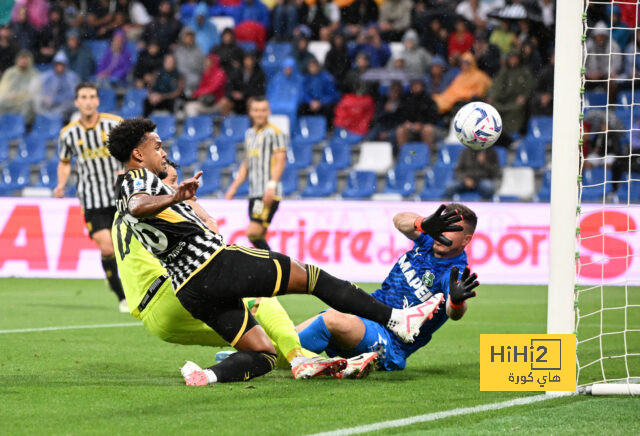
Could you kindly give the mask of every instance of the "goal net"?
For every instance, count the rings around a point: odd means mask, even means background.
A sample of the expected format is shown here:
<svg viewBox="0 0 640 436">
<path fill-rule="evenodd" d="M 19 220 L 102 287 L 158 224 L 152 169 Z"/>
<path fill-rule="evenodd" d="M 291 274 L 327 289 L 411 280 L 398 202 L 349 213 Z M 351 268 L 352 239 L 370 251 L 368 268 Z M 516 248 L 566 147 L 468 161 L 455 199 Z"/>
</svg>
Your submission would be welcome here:
<svg viewBox="0 0 640 436">
<path fill-rule="evenodd" d="M 581 46 L 579 138 L 578 194 L 575 248 L 576 280 L 574 291 L 574 319 L 577 338 L 577 382 L 579 390 L 591 393 L 640 394 L 640 108 L 640 34 L 637 0 L 583 0 Z"/>
</svg>

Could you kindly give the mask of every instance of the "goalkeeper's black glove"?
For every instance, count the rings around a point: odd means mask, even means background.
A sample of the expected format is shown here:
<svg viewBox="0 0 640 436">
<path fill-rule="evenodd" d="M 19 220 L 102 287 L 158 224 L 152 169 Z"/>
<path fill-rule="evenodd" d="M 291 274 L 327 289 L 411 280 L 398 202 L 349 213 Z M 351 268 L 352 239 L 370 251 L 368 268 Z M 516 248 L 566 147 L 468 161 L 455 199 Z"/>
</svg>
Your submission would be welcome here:
<svg viewBox="0 0 640 436">
<path fill-rule="evenodd" d="M 476 273 L 470 274 L 470 270 L 467 266 L 465 268 L 459 282 L 458 279 L 459 269 L 455 266 L 451 268 L 450 274 L 449 293 L 450 302 L 455 306 L 461 305 L 464 301 L 477 295 L 475 291 L 471 291 L 476 287 L 480 285 L 478 281 Z"/>
<path fill-rule="evenodd" d="M 414 224 L 414 228 L 418 231 L 425 233 L 444 245 L 448 246 L 452 246 L 452 241 L 448 238 L 442 235 L 443 232 L 455 232 L 464 230 L 462 226 L 453 224 L 462 220 L 462 216 L 456 211 L 451 211 L 443 215 L 442 214 L 446 207 L 443 203 L 435 213 L 426 218 L 420 217 L 416 218 Z"/>
</svg>

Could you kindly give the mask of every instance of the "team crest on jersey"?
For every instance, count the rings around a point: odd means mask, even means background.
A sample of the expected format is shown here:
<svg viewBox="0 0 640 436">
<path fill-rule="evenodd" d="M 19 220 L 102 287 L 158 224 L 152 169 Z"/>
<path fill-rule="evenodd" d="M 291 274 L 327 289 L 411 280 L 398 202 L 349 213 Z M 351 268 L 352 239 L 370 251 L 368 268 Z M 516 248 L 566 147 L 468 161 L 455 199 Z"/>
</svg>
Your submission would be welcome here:
<svg viewBox="0 0 640 436">
<path fill-rule="evenodd" d="M 144 190 L 144 181 L 141 179 L 135 179 L 133 182 L 133 188 L 134 192 L 140 191 Z"/>
<path fill-rule="evenodd" d="M 425 287 L 430 288 L 433 286 L 435 275 L 428 270 L 427 270 L 422 277 L 422 281 L 425 286 Z"/>
</svg>

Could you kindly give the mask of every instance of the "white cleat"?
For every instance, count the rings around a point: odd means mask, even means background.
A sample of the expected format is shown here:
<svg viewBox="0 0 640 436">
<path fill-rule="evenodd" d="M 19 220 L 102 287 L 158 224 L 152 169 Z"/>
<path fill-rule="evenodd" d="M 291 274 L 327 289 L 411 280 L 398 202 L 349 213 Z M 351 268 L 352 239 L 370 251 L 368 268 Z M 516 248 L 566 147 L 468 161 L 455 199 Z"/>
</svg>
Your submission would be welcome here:
<svg viewBox="0 0 640 436">
<path fill-rule="evenodd" d="M 421 327 L 428 319 L 429 321 L 438 310 L 440 305 L 444 299 L 443 293 L 438 293 L 429 298 L 426 302 L 415 306 L 404 309 L 401 312 L 400 321 L 389 327 L 404 343 L 413 343 L 415 338 L 419 333 Z"/>
<path fill-rule="evenodd" d="M 292 367 L 292 372 L 294 379 L 306 379 L 313 378 L 320 375 L 334 376 L 345 369 L 347 365 L 347 360 L 342 358 L 329 358 L 327 359 L 319 357 L 312 358 L 305 358 L 304 361 L 297 365 Z"/>
<path fill-rule="evenodd" d="M 333 375 L 335 378 L 342 379 L 346 378 L 353 379 L 359 379 L 366 378 L 371 371 L 375 370 L 376 364 L 378 360 L 378 354 L 374 352 L 369 352 L 347 359 L 347 367 L 342 371 Z"/>
<path fill-rule="evenodd" d="M 119 312 L 124 313 L 128 313 L 130 312 L 128 306 L 127 301 L 124 299 L 119 302 Z"/>
<path fill-rule="evenodd" d="M 183 365 L 180 369 L 182 376 L 185 380 L 186 381 L 189 376 L 194 372 L 198 371 L 202 371 L 201 367 L 195 363 L 191 361 L 186 361 L 184 367 Z"/>
</svg>

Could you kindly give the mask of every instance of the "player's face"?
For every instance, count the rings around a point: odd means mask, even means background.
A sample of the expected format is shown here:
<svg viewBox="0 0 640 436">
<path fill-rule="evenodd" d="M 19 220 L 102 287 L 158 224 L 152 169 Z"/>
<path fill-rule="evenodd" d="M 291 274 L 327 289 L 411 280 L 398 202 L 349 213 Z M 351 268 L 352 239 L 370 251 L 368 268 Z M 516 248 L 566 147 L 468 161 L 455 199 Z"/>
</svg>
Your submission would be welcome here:
<svg viewBox="0 0 640 436">
<path fill-rule="evenodd" d="M 99 100 L 98 95 L 96 90 L 92 88 L 82 88 L 78 90 L 77 96 L 74 102 L 75 105 L 83 116 L 91 116 L 96 113 L 97 109 L 99 105 Z"/>
<path fill-rule="evenodd" d="M 452 246 L 447 246 L 437 241 L 434 241 L 433 248 L 436 257 L 445 258 L 457 256 L 462 253 L 471 240 L 472 234 L 467 232 L 467 225 L 463 221 L 461 224 L 465 230 L 458 232 L 444 232 L 443 235 L 452 241 Z"/>
<path fill-rule="evenodd" d="M 178 186 L 178 176 L 177 171 L 174 167 L 170 165 L 166 165 L 166 169 L 167 177 L 164 178 L 163 181 L 165 184 L 176 190 Z"/>
<path fill-rule="evenodd" d="M 249 115 L 251 119 L 254 126 L 262 127 L 267 124 L 268 119 L 270 112 L 269 103 L 266 101 L 255 101 L 251 103 L 249 111 Z"/>
<path fill-rule="evenodd" d="M 157 175 L 167 171 L 166 154 L 162 148 L 162 142 L 157 133 L 153 132 L 147 134 L 138 147 L 133 151 L 136 152 L 135 156 L 139 161 L 142 167 L 152 172 Z"/>
</svg>

